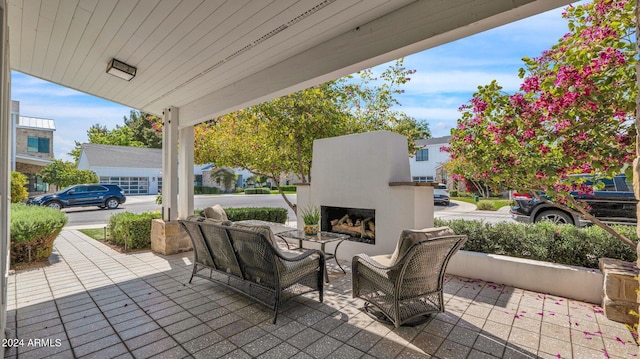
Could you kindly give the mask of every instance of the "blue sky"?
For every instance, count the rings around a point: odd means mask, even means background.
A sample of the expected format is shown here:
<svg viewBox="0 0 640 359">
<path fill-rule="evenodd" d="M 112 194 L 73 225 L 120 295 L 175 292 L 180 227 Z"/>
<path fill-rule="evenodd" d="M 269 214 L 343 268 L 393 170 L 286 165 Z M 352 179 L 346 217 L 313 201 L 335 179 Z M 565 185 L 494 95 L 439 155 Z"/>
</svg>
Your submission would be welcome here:
<svg viewBox="0 0 640 359">
<path fill-rule="evenodd" d="M 521 58 L 525 56 L 536 57 L 544 50 L 550 48 L 567 30 L 566 21 L 561 18 L 562 7 L 551 11 L 406 57 L 404 66 L 418 71 L 411 76 L 411 81 L 404 87 L 405 92 L 399 99 L 402 105 L 399 109 L 417 119 L 427 120 L 433 137 L 447 136 L 459 117 L 458 108 L 470 99 L 477 86 L 487 84 L 495 78 L 507 92 L 515 92 L 521 83 L 517 73 L 522 64 Z M 86 142 L 86 132 L 93 124 L 98 123 L 110 129 L 123 124 L 123 117 L 129 115 L 130 108 L 16 72 L 12 72 L 12 99 L 20 102 L 20 113 L 24 116 L 50 118 L 55 120 L 54 154 L 57 159 L 70 160 L 68 153 L 74 146 L 74 141 Z"/>
</svg>

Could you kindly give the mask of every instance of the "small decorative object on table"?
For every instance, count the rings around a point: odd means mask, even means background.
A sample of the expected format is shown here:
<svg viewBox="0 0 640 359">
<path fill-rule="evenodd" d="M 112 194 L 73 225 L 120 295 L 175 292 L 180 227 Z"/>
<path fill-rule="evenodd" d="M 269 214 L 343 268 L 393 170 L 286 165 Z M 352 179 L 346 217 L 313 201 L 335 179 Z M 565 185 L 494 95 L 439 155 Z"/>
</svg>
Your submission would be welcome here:
<svg viewBox="0 0 640 359">
<path fill-rule="evenodd" d="M 319 231 L 320 209 L 315 206 L 305 208 L 301 209 L 301 214 L 304 224 L 304 230 L 307 235 L 316 235 Z"/>
</svg>

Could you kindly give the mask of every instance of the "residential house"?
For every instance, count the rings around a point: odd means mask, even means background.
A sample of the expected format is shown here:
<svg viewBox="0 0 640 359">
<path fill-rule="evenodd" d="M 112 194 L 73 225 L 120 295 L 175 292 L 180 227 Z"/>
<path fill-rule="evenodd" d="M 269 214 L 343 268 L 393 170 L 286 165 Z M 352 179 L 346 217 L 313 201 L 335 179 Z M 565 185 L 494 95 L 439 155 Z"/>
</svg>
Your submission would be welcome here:
<svg viewBox="0 0 640 359">
<path fill-rule="evenodd" d="M 416 146 L 420 148 L 410 160 L 410 167 L 413 182 L 435 182 L 448 184 L 448 176 L 443 166 L 449 159 L 449 153 L 441 149 L 448 144 L 452 136 L 441 137 L 416 140 Z"/>
<path fill-rule="evenodd" d="M 83 170 L 92 170 L 100 177 L 100 183 L 119 185 L 127 195 L 146 194 L 157 194 L 162 187 L 162 150 L 159 149 L 84 143 L 80 155 L 77 168 Z"/>
<path fill-rule="evenodd" d="M 13 142 L 11 157 L 11 169 L 27 176 L 28 181 L 27 190 L 30 195 L 47 192 L 49 188 L 48 184 L 44 183 L 40 174 L 43 168 L 50 164 L 54 158 L 53 145 L 55 126 L 53 119 L 20 116 L 19 111 L 19 101 L 11 101 L 11 111 Z"/>
<path fill-rule="evenodd" d="M 100 183 L 119 185 L 127 195 L 146 194 L 157 194 L 162 188 L 162 153 L 161 149 L 109 145 L 86 143 L 82 145 L 81 154 L 78 163 L 78 169 L 94 171 L 100 177 Z M 194 185 L 201 186 L 223 188 L 221 182 L 211 178 L 211 174 L 215 169 L 215 164 L 194 165 Z M 251 176 L 250 171 L 235 169 L 237 175 L 236 186 L 245 186 L 246 179 Z"/>
</svg>

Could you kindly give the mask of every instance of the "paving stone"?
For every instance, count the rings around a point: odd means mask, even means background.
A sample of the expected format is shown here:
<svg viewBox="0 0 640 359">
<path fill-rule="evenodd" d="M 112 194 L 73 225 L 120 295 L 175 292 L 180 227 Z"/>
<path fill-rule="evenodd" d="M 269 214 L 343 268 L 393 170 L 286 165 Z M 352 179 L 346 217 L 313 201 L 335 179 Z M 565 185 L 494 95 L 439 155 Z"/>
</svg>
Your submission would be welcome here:
<svg viewBox="0 0 640 359">
<path fill-rule="evenodd" d="M 121 254 L 76 232 L 64 230 L 56 241 L 54 253 L 60 260 L 41 270 L 12 273 L 9 279 L 7 326 L 15 337 L 58 338 L 64 344 L 58 348 L 14 348 L 5 351 L 5 358 L 73 357 L 72 345 L 76 356 L 92 358 L 135 357 L 178 358 L 188 357 L 265 358 L 278 357 L 307 358 L 458 358 L 555 358 L 558 353 L 563 357 L 600 358 L 606 354 L 613 358 L 637 356 L 637 348 L 629 331 L 623 325 L 607 320 L 599 306 L 472 279 L 445 276 L 446 312 L 433 315 L 429 321 L 418 326 L 396 328 L 376 322 L 361 312 L 363 300 L 351 298 L 351 274 L 337 277 L 326 287 L 325 303 L 318 303 L 315 295 L 305 295 L 288 302 L 280 311 L 277 324 L 272 323 L 273 313 L 266 307 L 223 286 L 199 279 L 186 285 L 192 268 L 183 261 L 184 255 L 159 256 L 147 251 Z M 53 291 L 41 285 L 48 279 Z"/>
<path fill-rule="evenodd" d="M 199 336 L 194 339 L 183 344 L 183 346 L 189 353 L 193 354 L 203 349 L 213 345 L 225 339 L 214 331 L 210 331 L 203 335 Z"/>
<path fill-rule="evenodd" d="M 133 356 L 137 358 L 145 358 L 153 356 L 159 354 L 177 346 L 178 345 L 173 339 L 169 337 L 164 338 L 154 342 L 147 341 L 147 343 L 152 343 L 139 348 L 132 351 Z"/>
<path fill-rule="evenodd" d="M 218 358 L 224 355 L 237 349 L 237 347 L 227 340 L 223 340 L 206 348 L 198 352 L 193 355 L 195 359 L 201 358 L 205 359 L 212 358 Z"/>
</svg>

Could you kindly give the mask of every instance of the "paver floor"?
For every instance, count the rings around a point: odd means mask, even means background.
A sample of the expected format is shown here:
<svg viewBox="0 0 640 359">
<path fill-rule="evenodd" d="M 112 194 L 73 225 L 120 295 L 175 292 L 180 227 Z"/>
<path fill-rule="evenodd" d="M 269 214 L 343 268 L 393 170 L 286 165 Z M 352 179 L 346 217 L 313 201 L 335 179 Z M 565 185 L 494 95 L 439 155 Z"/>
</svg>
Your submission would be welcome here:
<svg viewBox="0 0 640 359">
<path fill-rule="evenodd" d="M 338 272 L 337 267 L 329 267 L 331 282 L 326 288 L 324 303 L 317 303 L 317 294 L 309 294 L 285 305 L 278 316 L 277 324 L 272 324 L 272 310 L 229 289 L 199 278 L 188 284 L 191 268 L 192 252 L 168 256 L 162 256 L 146 251 L 121 254 L 75 230 L 64 230 L 56 240 L 50 266 L 18 271 L 9 276 L 8 326 L 15 341 L 5 352 L 5 358 L 220 358 L 516 358 L 629 358 L 638 356 L 638 347 L 626 326 L 605 319 L 599 306 L 472 279 L 447 277 L 445 286 L 446 312 L 434 315 L 430 321 L 419 326 L 395 329 L 372 320 L 361 311 L 362 301 L 351 298 L 351 275 Z"/>
</svg>

